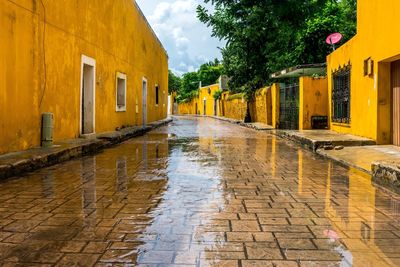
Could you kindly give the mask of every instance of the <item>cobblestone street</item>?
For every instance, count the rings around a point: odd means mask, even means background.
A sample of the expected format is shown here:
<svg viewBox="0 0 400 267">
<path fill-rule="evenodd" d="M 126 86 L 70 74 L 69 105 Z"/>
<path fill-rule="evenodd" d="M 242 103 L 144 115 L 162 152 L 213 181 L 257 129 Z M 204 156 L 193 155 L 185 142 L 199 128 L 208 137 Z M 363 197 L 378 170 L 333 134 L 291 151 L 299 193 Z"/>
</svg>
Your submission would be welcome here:
<svg viewBox="0 0 400 267">
<path fill-rule="evenodd" d="M 179 117 L 171 124 L 93 156 L 77 159 L 0 183 L 0 262 L 5 266 L 48 266 L 240 266 L 400 266 L 400 197 L 374 186 L 365 174 L 345 168 L 275 136 L 209 118 L 191 118 Z"/>
</svg>

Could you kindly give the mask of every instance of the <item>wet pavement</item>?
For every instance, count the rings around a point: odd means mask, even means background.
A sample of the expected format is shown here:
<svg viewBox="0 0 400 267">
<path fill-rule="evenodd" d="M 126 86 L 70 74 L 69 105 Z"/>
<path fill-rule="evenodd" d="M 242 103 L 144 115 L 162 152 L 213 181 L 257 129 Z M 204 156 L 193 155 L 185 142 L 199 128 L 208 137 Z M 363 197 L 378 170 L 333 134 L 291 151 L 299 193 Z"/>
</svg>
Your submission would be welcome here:
<svg viewBox="0 0 400 267">
<path fill-rule="evenodd" d="M 285 266 L 400 266 L 400 197 L 375 187 L 369 176 L 326 160 L 289 142 L 271 135 L 209 118 L 179 118 L 169 125 L 155 130 L 144 136 L 133 139 L 99 154 L 61 164 L 0 183 L 0 261 L 3 266 L 93 266 Z"/>
</svg>

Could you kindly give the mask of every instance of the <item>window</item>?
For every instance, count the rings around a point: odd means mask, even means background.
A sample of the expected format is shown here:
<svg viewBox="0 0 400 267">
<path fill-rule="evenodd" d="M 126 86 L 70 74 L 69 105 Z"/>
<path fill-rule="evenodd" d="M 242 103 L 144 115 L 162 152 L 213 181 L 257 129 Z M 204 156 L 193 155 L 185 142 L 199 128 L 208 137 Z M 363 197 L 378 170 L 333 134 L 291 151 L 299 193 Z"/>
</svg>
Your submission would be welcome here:
<svg viewBox="0 0 400 267">
<path fill-rule="evenodd" d="M 371 58 L 367 58 L 369 59 L 364 60 L 364 76 L 372 76 L 374 71 L 374 62 Z"/>
<path fill-rule="evenodd" d="M 159 103 L 159 87 L 157 84 L 155 88 L 156 100 L 156 105 L 160 104 Z"/>
<path fill-rule="evenodd" d="M 117 73 L 116 80 L 116 111 L 119 112 L 126 111 L 126 75 L 121 73 Z"/>
<path fill-rule="evenodd" d="M 333 73 L 333 80 L 332 103 L 332 122 L 345 123 L 350 124 L 350 94 L 351 96 L 350 87 L 350 83 L 351 65 L 343 68 Z"/>
</svg>

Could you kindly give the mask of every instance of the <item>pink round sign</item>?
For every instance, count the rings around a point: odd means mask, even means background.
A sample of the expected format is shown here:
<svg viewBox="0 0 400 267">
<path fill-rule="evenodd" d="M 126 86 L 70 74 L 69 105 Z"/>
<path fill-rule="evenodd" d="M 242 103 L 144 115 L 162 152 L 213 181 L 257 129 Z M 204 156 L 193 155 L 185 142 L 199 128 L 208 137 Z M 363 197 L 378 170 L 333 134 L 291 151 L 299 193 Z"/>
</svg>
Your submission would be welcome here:
<svg viewBox="0 0 400 267">
<path fill-rule="evenodd" d="M 326 40 L 326 43 L 332 45 L 339 43 L 342 39 L 343 38 L 342 34 L 338 33 L 334 33 L 330 35 L 329 35 Z"/>
</svg>

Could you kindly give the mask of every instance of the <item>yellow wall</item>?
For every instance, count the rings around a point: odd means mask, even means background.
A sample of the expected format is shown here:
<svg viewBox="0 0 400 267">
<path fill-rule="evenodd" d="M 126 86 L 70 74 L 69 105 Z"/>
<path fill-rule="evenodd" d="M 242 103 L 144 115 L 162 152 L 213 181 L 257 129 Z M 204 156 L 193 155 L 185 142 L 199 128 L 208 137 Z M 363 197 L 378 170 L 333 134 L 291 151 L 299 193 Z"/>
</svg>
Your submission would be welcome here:
<svg viewBox="0 0 400 267">
<path fill-rule="evenodd" d="M 215 102 L 214 95 L 219 89 L 220 91 L 219 84 L 215 84 L 213 85 L 212 85 L 200 88 L 199 93 L 199 103 L 198 107 L 199 113 L 200 115 L 204 115 L 211 116 L 218 115 L 218 107 L 217 110 L 217 114 L 215 114 L 214 109 Z M 206 109 L 204 113 L 204 110 L 204 103 L 206 103 Z M 217 108 L 218 106 L 218 101 L 217 103 Z"/>
<path fill-rule="evenodd" d="M 305 130 L 312 129 L 311 118 L 314 116 L 329 116 L 328 102 L 327 78 L 300 77 L 299 82 L 300 86 L 299 91 L 300 89 L 299 101 L 300 99 L 299 112 L 299 130 Z"/>
<path fill-rule="evenodd" d="M 400 36 L 400 28 L 395 26 L 398 19 L 398 11 L 400 7 L 400 2 L 396 0 L 378 0 L 364 1 L 360 0 L 358 3 L 358 32 L 356 36 L 329 56 L 328 57 L 328 75 L 329 97 L 331 97 L 332 87 L 332 72 L 349 63 L 351 64 L 351 123 L 348 125 L 343 125 L 332 123 L 331 128 L 336 131 L 345 133 L 349 133 L 374 139 L 381 144 L 386 144 L 391 143 L 391 112 L 390 62 L 400 59 L 400 48 L 399 44 Z M 364 60 L 371 58 L 374 62 L 374 73 L 370 76 L 364 76 Z"/>
<path fill-rule="evenodd" d="M 181 115 L 194 115 L 198 114 L 198 110 L 196 110 L 196 104 L 198 103 L 198 99 L 194 99 L 189 102 L 181 103 L 179 103 L 178 108 L 178 114 Z"/>
<path fill-rule="evenodd" d="M 272 121 L 272 107 L 271 94 L 271 90 L 268 86 L 268 88 L 262 88 L 256 91 L 254 99 L 251 103 L 251 113 L 252 121 L 254 122 L 258 122 L 271 125 Z"/>
<path fill-rule="evenodd" d="M 96 126 L 96 132 L 111 131 L 122 125 L 140 125 L 142 120 L 141 90 L 142 76 L 148 79 L 148 122 L 165 118 L 167 113 L 168 67 L 168 56 L 134 2 L 130 0 L 101 0 L 59 1 L 43 0 L 44 9 L 39 0 L 0 0 L 0 24 L 3 28 L 0 32 L 0 137 L 0 153 L 30 148 L 40 144 L 40 117 L 42 112 L 53 112 L 55 117 L 54 134 L 55 141 L 79 137 L 80 114 L 81 55 L 85 55 L 96 60 Z M 116 71 L 127 74 L 127 112 L 116 112 Z M 155 101 L 155 83 L 160 86 L 160 104 L 156 108 Z M 136 114 L 136 103 L 139 110 Z"/>
<path fill-rule="evenodd" d="M 239 95 L 234 95 L 233 99 L 229 99 L 229 97 L 233 97 L 228 95 L 228 96 L 224 102 L 225 108 L 224 106 L 225 112 L 225 117 L 238 120 L 244 121 L 245 115 L 246 115 L 247 105 L 246 101 L 243 99 L 243 95 L 241 94 L 237 94 Z"/>
</svg>

